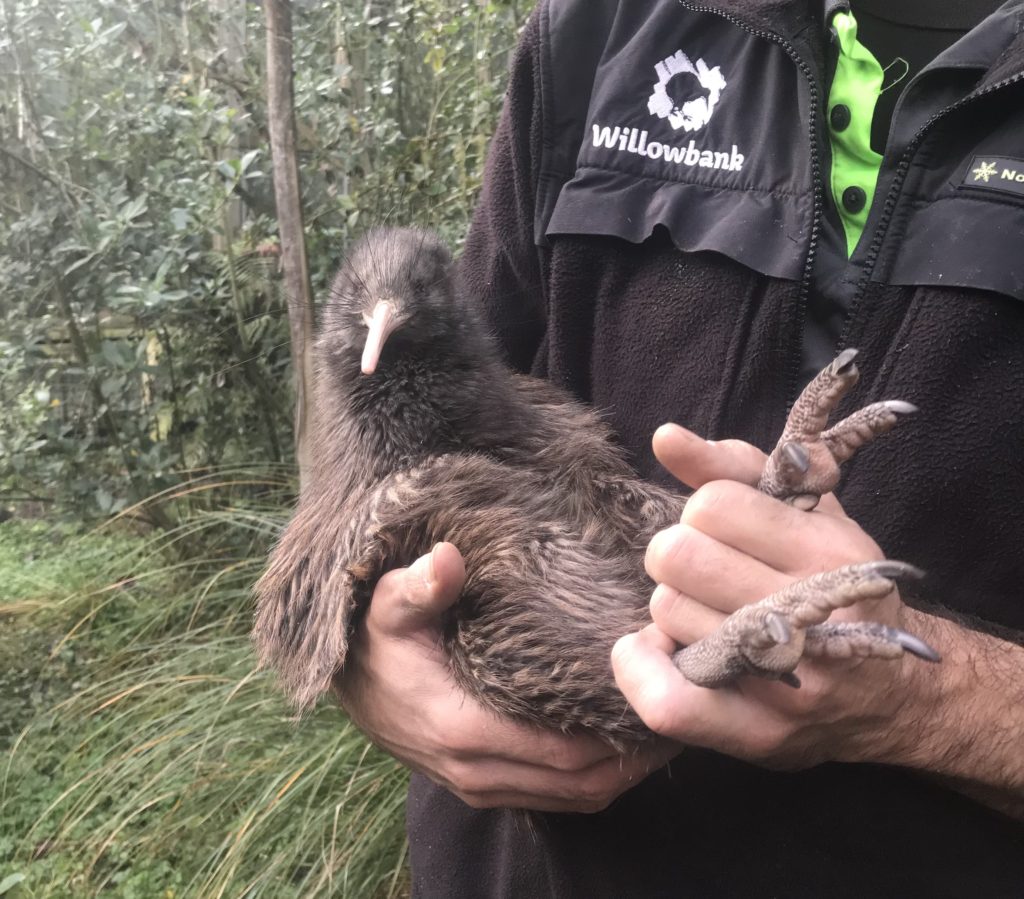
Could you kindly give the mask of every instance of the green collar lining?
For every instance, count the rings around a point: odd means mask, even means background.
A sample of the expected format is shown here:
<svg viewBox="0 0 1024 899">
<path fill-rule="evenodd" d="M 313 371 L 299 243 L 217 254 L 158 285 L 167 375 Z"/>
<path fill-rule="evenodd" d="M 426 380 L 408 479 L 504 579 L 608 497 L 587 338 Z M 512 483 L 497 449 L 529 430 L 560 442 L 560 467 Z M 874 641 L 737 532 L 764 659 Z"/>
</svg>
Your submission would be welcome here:
<svg viewBox="0 0 1024 899">
<path fill-rule="evenodd" d="M 864 230 L 874 194 L 882 158 L 870 145 L 872 119 L 883 81 L 883 69 L 869 50 L 857 41 L 857 23 L 851 12 L 839 11 L 832 17 L 831 26 L 838 40 L 840 51 L 828 99 L 829 134 L 832 153 L 831 182 L 832 195 L 845 232 L 848 257 L 852 254 Z"/>
</svg>

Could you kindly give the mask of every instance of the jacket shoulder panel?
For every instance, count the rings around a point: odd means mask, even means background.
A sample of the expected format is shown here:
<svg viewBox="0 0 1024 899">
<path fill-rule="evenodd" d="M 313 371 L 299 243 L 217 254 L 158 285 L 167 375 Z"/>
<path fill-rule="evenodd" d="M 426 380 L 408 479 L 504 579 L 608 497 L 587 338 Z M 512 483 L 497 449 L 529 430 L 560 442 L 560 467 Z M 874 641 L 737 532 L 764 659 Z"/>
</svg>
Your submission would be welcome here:
<svg viewBox="0 0 1024 899">
<path fill-rule="evenodd" d="M 540 40 L 540 95 L 542 107 L 543 139 L 536 203 L 535 238 L 537 243 L 544 244 L 544 234 L 562 185 L 572 177 L 578 149 L 586 123 L 586 115 L 596 70 L 619 5 L 618 0 L 544 0 L 539 10 Z"/>
<path fill-rule="evenodd" d="M 813 98 L 811 85 L 791 55 L 793 47 L 768 32 L 747 26 L 732 16 L 661 0 L 596 4 L 601 14 L 582 28 L 583 3 L 568 1 L 551 6 L 541 37 L 543 84 L 544 147 L 535 222 L 535 239 L 539 244 L 556 235 L 602 235 L 641 243 L 660 225 L 670 233 L 676 246 L 686 252 L 715 251 L 773 278 L 800 279 L 814 215 L 809 132 Z"/>
</svg>

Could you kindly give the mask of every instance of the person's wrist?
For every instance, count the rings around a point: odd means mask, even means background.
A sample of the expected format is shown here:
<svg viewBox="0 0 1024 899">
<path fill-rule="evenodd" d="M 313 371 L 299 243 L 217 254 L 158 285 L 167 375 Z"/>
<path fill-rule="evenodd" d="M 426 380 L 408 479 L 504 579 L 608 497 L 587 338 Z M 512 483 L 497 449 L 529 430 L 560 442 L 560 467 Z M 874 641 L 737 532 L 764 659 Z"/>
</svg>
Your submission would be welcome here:
<svg viewBox="0 0 1024 899">
<path fill-rule="evenodd" d="M 1007 644 L 940 617 L 909 609 L 904 617 L 905 626 L 931 644 L 942 656 L 942 663 L 907 669 L 908 696 L 912 701 L 916 727 L 910 728 L 905 740 L 880 761 L 924 772 L 972 798 L 1024 821 L 1024 772 L 1019 753 L 1024 726 L 1016 684 L 1020 669 Z"/>
<path fill-rule="evenodd" d="M 957 750 L 950 740 L 950 733 L 964 733 L 963 727 L 951 726 L 951 716 L 961 719 L 970 713 L 964 698 L 964 670 L 960 649 L 948 634 L 950 622 L 923 613 L 901 603 L 897 616 L 896 627 L 918 636 L 940 653 L 943 661 L 931 665 L 907 652 L 891 666 L 894 676 L 884 683 L 884 701 L 892 704 L 891 712 L 880 721 L 878 732 L 861 746 L 862 758 L 857 760 L 922 770 L 934 770 L 940 756 Z"/>
</svg>

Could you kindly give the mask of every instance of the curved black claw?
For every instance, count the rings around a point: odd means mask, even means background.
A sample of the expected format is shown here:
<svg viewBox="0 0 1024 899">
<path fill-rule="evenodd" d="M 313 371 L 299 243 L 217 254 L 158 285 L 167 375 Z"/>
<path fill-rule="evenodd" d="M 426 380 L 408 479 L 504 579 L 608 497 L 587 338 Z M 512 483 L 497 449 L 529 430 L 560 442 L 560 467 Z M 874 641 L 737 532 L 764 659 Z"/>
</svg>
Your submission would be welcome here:
<svg viewBox="0 0 1024 899">
<path fill-rule="evenodd" d="M 892 637 L 904 650 L 923 660 L 934 663 L 942 662 L 941 654 L 929 645 L 913 635 L 898 629 L 893 629 Z"/>
<path fill-rule="evenodd" d="M 925 572 L 917 567 L 905 562 L 887 559 L 862 564 L 858 566 L 861 570 L 883 578 L 892 579 L 903 578 L 915 580 L 920 580 L 925 576 Z"/>
<path fill-rule="evenodd" d="M 766 618 L 766 624 L 769 636 L 778 645 L 784 645 L 789 644 L 792 638 L 792 628 L 786 618 L 779 614 L 775 613 L 769 613 Z"/>
<path fill-rule="evenodd" d="M 854 361 L 859 351 L 855 348 L 847 348 L 837 355 L 832 364 L 832 369 L 835 374 L 840 375 L 844 375 L 851 372 L 855 368 Z"/>
<path fill-rule="evenodd" d="M 810 467 L 810 456 L 805 447 L 796 442 L 788 442 L 782 449 L 787 461 L 793 468 L 802 474 L 806 474 Z"/>
<path fill-rule="evenodd" d="M 912 414 L 919 411 L 919 407 L 912 403 L 901 400 L 889 400 L 883 402 L 882 405 L 889 410 L 897 414 Z"/>
</svg>

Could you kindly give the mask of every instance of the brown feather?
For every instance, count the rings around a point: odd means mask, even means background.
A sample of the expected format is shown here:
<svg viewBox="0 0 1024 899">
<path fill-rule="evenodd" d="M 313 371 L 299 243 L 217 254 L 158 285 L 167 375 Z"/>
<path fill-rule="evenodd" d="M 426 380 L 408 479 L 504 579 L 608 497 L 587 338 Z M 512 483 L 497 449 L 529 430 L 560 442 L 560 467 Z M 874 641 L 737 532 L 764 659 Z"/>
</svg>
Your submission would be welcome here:
<svg viewBox="0 0 1024 899">
<path fill-rule="evenodd" d="M 642 569 L 646 545 L 655 532 L 678 520 L 685 499 L 640 480 L 628 466 L 601 417 L 552 385 L 505 369 L 471 306 L 451 288 L 449 253 L 433 234 L 407 229 L 376 231 L 355 248 L 334 283 L 317 342 L 315 469 L 256 589 L 258 604 L 254 635 L 261 662 L 276 669 L 288 697 L 304 708 L 325 692 L 343 666 L 354 625 L 383 572 L 409 564 L 441 540 L 455 544 L 465 557 L 467 579 L 463 594 L 443 623 L 444 639 L 457 685 L 496 713 L 564 731 L 586 729 L 619 748 L 651 737 L 614 685 L 609 655 L 616 639 L 647 624 L 651 586 Z M 387 340 L 373 375 L 360 373 L 364 317 L 382 296 L 396 304 L 405 323 Z"/>
</svg>

